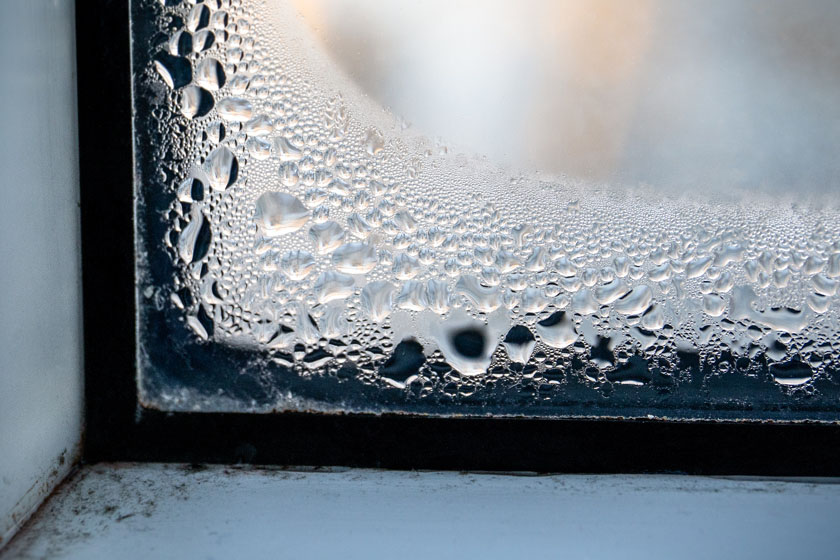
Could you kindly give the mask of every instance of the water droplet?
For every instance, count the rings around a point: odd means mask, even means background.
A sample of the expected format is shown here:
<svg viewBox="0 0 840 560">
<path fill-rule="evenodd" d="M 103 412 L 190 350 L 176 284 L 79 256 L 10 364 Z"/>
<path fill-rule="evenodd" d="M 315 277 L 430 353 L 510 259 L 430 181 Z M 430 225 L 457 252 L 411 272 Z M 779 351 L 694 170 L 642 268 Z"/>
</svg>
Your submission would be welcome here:
<svg viewBox="0 0 840 560">
<path fill-rule="evenodd" d="M 195 80 L 197 84 L 209 91 L 216 91 L 224 86 L 226 78 L 224 70 L 220 62 L 214 58 L 208 57 L 198 64 L 195 71 Z"/>
<path fill-rule="evenodd" d="M 250 156 L 257 160 L 264 160 L 269 158 L 271 154 L 271 144 L 263 139 L 256 137 L 252 137 L 247 140 L 246 147 Z"/>
<path fill-rule="evenodd" d="M 770 328 L 789 333 L 797 333 L 807 326 L 810 320 L 810 313 L 785 308 L 769 309 L 762 311 L 758 311 L 753 308 L 758 298 L 750 287 L 740 286 L 733 289 L 730 299 L 730 318 L 736 321 L 747 320 Z"/>
<path fill-rule="evenodd" d="M 209 335 L 207 331 L 199 319 L 194 315 L 187 315 L 186 321 L 188 325 L 201 339 L 205 341 L 209 339 Z"/>
<path fill-rule="evenodd" d="M 528 313 L 538 313 L 544 310 L 548 306 L 549 300 L 545 297 L 540 289 L 536 288 L 527 288 L 521 293 L 520 305 L 523 312 Z"/>
<path fill-rule="evenodd" d="M 222 146 L 212 151 L 205 162 L 204 169 L 211 187 L 217 191 L 223 191 L 229 186 L 235 182 L 238 174 L 238 163 L 232 152 L 226 146 Z"/>
<path fill-rule="evenodd" d="M 462 275 L 456 284 L 455 289 L 456 293 L 466 296 L 472 305 L 479 311 L 487 313 L 494 311 L 500 307 L 501 303 L 500 291 L 498 287 L 490 287 L 482 286 L 476 277 L 467 275 Z"/>
<path fill-rule="evenodd" d="M 198 86 L 191 85 L 184 88 L 181 93 L 181 101 L 180 106 L 182 114 L 188 118 L 192 119 L 205 116 L 213 107 L 213 98 L 211 94 Z"/>
<path fill-rule="evenodd" d="M 332 257 L 332 262 L 336 269 L 342 272 L 350 274 L 365 274 L 371 271 L 377 264 L 377 253 L 375 248 L 368 244 L 360 242 L 351 242 L 343 245 L 334 251 Z"/>
<path fill-rule="evenodd" d="M 484 374 L 490 365 L 495 346 L 495 334 L 487 325 L 468 319 L 453 319 L 448 322 L 443 323 L 437 332 L 436 339 L 440 349 L 449 364 L 463 376 L 472 376 Z"/>
<path fill-rule="evenodd" d="M 328 254 L 338 248 L 342 243 L 345 237 L 343 229 L 334 221 L 324 221 L 326 222 L 312 225 L 309 231 L 309 236 L 315 246 L 315 250 L 317 254 L 322 255 Z"/>
<path fill-rule="evenodd" d="M 422 282 L 410 280 L 404 283 L 397 298 L 397 306 L 401 309 L 412 311 L 421 311 L 425 310 L 428 304 L 426 292 L 426 287 Z"/>
<path fill-rule="evenodd" d="M 825 275 L 821 274 L 816 274 L 811 280 L 811 281 L 816 293 L 826 296 L 833 296 L 837 293 L 838 285 L 838 281 L 831 279 Z"/>
<path fill-rule="evenodd" d="M 192 48 L 193 52 L 198 53 L 208 50 L 215 42 L 215 36 L 213 32 L 205 29 L 197 32 L 193 35 L 192 42 Z"/>
<path fill-rule="evenodd" d="M 172 89 L 176 89 L 185 86 L 191 81 L 192 75 L 192 68 L 190 62 L 183 58 L 174 56 L 168 53 L 162 52 L 154 57 L 154 65 L 157 72 L 167 85 Z"/>
<path fill-rule="evenodd" d="M 631 291 L 615 302 L 614 309 L 619 313 L 627 315 L 636 315 L 642 313 L 650 304 L 652 300 L 652 290 L 646 285 L 639 285 L 634 287 Z"/>
<path fill-rule="evenodd" d="M 520 325 L 516 325 L 507 334 L 502 343 L 511 361 L 524 364 L 527 363 L 536 345 L 536 339 L 529 329 Z"/>
<path fill-rule="evenodd" d="M 813 371 L 809 365 L 797 359 L 794 359 L 787 362 L 781 363 L 774 363 L 769 366 L 770 373 L 773 377 L 774 381 L 782 385 L 791 386 L 798 386 L 809 382 L 813 376 Z"/>
<path fill-rule="evenodd" d="M 544 344 L 554 348 L 566 348 L 575 342 L 578 338 L 578 334 L 573 323 L 568 314 L 559 310 L 546 319 L 537 323 L 536 328 L 537 333 Z"/>
<path fill-rule="evenodd" d="M 188 31 L 180 30 L 175 33 L 170 39 L 168 44 L 170 54 L 177 56 L 184 56 L 192 52 L 193 46 L 192 36 Z"/>
<path fill-rule="evenodd" d="M 384 142 L 385 142 L 383 134 L 378 130 L 374 128 L 367 129 L 365 140 L 365 148 L 369 155 L 378 155 L 384 148 Z"/>
<path fill-rule="evenodd" d="M 400 280 L 407 280 L 412 278 L 420 272 L 421 266 L 417 259 L 405 253 L 399 253 L 394 259 L 392 270 L 396 278 Z"/>
<path fill-rule="evenodd" d="M 662 306 L 654 304 L 643 314 L 641 321 L 641 326 L 650 331 L 660 330 L 665 325 L 665 317 Z"/>
<path fill-rule="evenodd" d="M 809 307 L 815 312 L 819 314 L 825 313 L 828 309 L 830 307 L 831 299 L 824 295 L 815 293 L 808 296 L 806 301 Z"/>
<path fill-rule="evenodd" d="M 705 313 L 713 317 L 717 317 L 722 316 L 726 308 L 726 300 L 717 294 L 710 293 L 703 295 L 703 309 Z"/>
<path fill-rule="evenodd" d="M 228 86 L 228 90 L 234 95 L 242 95 L 246 91 L 247 91 L 250 85 L 250 79 L 247 75 L 241 74 L 232 76 L 234 77 L 229 81 Z"/>
<path fill-rule="evenodd" d="M 345 299 L 353 293 L 355 287 L 355 283 L 353 277 L 339 272 L 331 271 L 325 271 L 319 275 L 314 286 L 314 291 L 316 298 L 319 303 L 325 303 L 336 300 Z"/>
<path fill-rule="evenodd" d="M 439 280 L 430 279 L 427 283 L 426 288 L 426 297 L 428 309 L 435 313 L 442 315 L 448 312 L 450 308 L 450 295 L 447 283 Z"/>
<path fill-rule="evenodd" d="M 203 200 L 204 196 L 204 188 L 202 182 L 196 178 L 188 178 L 181 183 L 177 191 L 177 197 L 182 202 L 190 203 Z"/>
<path fill-rule="evenodd" d="M 373 229 L 371 225 L 363 218 L 356 213 L 351 213 L 347 219 L 347 223 L 348 231 L 354 236 L 361 239 L 366 239 L 371 233 Z"/>
<path fill-rule="evenodd" d="M 178 240 L 178 250 L 179 254 L 185 263 L 189 264 L 203 258 L 206 254 L 208 250 L 210 242 L 211 234 L 209 226 L 199 205 L 194 205 L 190 214 L 190 220 L 186 227 L 182 231 Z"/>
<path fill-rule="evenodd" d="M 229 122 L 237 122 L 244 123 L 251 119 L 253 111 L 251 103 L 245 99 L 233 97 L 229 97 L 219 101 L 216 107 L 217 112 L 222 119 Z"/>
<path fill-rule="evenodd" d="M 286 193 L 272 191 L 262 194 L 256 201 L 255 221 L 265 237 L 274 237 L 296 231 L 306 223 L 309 217 L 309 212 L 297 198 Z"/>
<path fill-rule="evenodd" d="M 350 325 L 344 315 L 345 306 L 339 304 L 331 304 L 326 307 L 326 310 L 319 321 L 319 329 L 324 338 L 338 339 L 347 334 Z"/>
<path fill-rule="evenodd" d="M 185 24 L 188 30 L 195 32 L 208 26 L 210 15 L 210 11 L 206 5 L 202 4 L 198 4 L 192 8 L 185 19 Z"/>
<path fill-rule="evenodd" d="M 395 286 L 389 282 L 385 281 L 374 281 L 367 284 L 362 290 L 360 297 L 361 308 L 370 320 L 379 323 L 385 320 L 392 311 Z"/>
<path fill-rule="evenodd" d="M 616 279 L 603 285 L 597 286 L 593 291 L 594 298 L 601 304 L 610 304 L 617 300 L 629 292 L 630 289 L 625 282 L 619 279 Z"/>
<path fill-rule="evenodd" d="M 412 233 L 417 230 L 417 223 L 410 213 L 404 210 L 402 210 L 395 213 L 393 217 L 393 221 L 399 229 L 407 233 Z"/>
<path fill-rule="evenodd" d="M 312 254 L 306 251 L 300 250 L 293 250 L 286 253 L 282 258 L 280 262 L 280 268 L 288 277 L 295 281 L 303 280 L 314 268 L 316 263 Z"/>
<path fill-rule="evenodd" d="M 248 135 L 252 137 L 261 137 L 269 135 L 274 130 L 274 123 L 271 118 L 270 118 L 265 115 L 258 115 L 248 121 L 243 126 L 243 131 Z"/>
<path fill-rule="evenodd" d="M 298 161 L 302 158 L 303 152 L 298 148 L 292 145 L 286 138 L 281 136 L 274 139 L 274 146 L 276 151 L 282 162 L 293 162 Z"/>
<path fill-rule="evenodd" d="M 298 183 L 300 178 L 298 165 L 292 162 L 288 162 L 280 165 L 278 172 L 279 172 L 279 177 L 282 184 L 287 187 L 294 187 Z"/>
<path fill-rule="evenodd" d="M 582 315 L 589 315 L 598 311 L 599 305 L 593 296 L 591 290 L 584 288 L 575 293 L 572 298 L 571 304 L 575 312 Z"/>
</svg>

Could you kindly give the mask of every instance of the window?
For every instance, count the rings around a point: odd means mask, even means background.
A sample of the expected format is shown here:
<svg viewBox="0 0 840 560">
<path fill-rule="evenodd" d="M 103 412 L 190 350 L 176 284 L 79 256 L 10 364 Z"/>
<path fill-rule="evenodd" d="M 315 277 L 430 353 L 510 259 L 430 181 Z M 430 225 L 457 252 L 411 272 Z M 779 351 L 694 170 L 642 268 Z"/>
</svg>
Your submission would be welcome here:
<svg viewBox="0 0 840 560">
<path fill-rule="evenodd" d="M 840 269 L 840 235 L 835 187 L 836 81 L 825 77 L 828 59 L 795 50 L 820 23 L 782 7 L 757 10 L 757 2 L 705 8 L 686 4 L 534 3 L 525 16 L 505 5 L 401 7 L 239 0 L 172 2 L 131 1 L 134 231 L 117 224 L 113 248 L 131 246 L 136 290 L 135 330 L 120 349 L 137 361 L 120 373 L 115 403 L 92 406 L 107 418 L 134 416 L 125 423 L 149 438 L 173 425 L 209 440 L 208 422 L 237 442 L 237 453 L 251 460 L 260 427 L 276 421 L 310 423 L 300 439 L 338 424 L 367 433 L 387 425 L 432 426 L 468 437 L 521 423 L 466 423 L 453 417 L 578 419 L 534 424 L 565 433 L 577 425 L 577 446 L 590 434 L 647 433 L 704 433 L 716 424 L 674 424 L 678 421 L 837 421 L 835 297 Z M 445 99 L 477 105 L 509 135 L 486 138 L 479 117 L 467 115 L 448 128 L 461 144 L 440 140 L 383 105 L 405 107 L 427 126 L 446 125 L 448 111 L 412 99 L 411 81 L 435 76 Z M 838 436 L 832 426 L 780 427 L 774 433 L 752 424 L 729 428 L 728 439 L 761 432 L 763 442 Z M 375 42 L 378 18 L 391 25 L 404 50 Z M 93 357 L 97 373 L 87 395 L 100 404 L 106 358 Z M 419 52 L 433 72 L 415 69 L 381 72 Z M 449 28 L 426 32 L 419 26 L 445 11 Z M 473 46 L 488 36 L 499 38 L 484 59 Z M 784 20 L 786 44 L 776 45 L 767 33 Z M 344 413 L 403 414 L 397 419 L 335 416 Z M 104 199 L 88 194 L 91 212 L 106 214 Z M 819 5 L 814 10 L 829 22 L 837 8 Z M 492 84 L 501 79 L 479 99 L 471 82 Z M 555 21 L 559 27 L 528 34 L 541 21 Z M 121 219 L 127 218 L 125 194 L 118 196 Z M 95 294 L 94 280 L 86 283 L 86 298 Z M 651 423 L 620 423 L 616 419 L 655 420 Z M 111 288 L 116 299 L 125 298 L 125 288 Z M 463 45 L 446 43 L 469 32 Z M 304 417 L 268 413 L 308 412 Z M 353 50 L 354 39 L 370 51 Z M 461 72 L 472 55 L 476 65 Z"/>
</svg>

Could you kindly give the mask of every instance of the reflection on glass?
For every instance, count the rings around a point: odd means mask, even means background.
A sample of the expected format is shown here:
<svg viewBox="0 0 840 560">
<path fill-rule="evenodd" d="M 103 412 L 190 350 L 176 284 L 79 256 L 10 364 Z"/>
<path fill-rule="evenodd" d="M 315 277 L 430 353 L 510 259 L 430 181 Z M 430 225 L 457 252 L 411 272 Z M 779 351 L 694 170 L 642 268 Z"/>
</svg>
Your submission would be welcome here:
<svg viewBox="0 0 840 560">
<path fill-rule="evenodd" d="M 134 0 L 133 13 L 137 159 L 139 384 L 144 405 L 167 410 L 241 411 L 304 410 L 441 414 L 837 420 L 837 289 L 840 276 L 840 214 L 834 189 L 839 118 L 833 29 L 840 12 L 832 3 L 814 3 L 807 14 L 788 3 L 736 2 L 706 4 L 665 1 L 387 4 L 378 2 L 215 0 L 196 3 Z"/>
</svg>

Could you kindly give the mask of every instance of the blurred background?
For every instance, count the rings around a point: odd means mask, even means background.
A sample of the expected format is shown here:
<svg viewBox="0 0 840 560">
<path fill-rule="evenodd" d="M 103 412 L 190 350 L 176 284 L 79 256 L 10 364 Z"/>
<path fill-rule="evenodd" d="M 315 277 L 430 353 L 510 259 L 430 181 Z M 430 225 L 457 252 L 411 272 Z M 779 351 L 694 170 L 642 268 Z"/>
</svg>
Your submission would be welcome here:
<svg viewBox="0 0 840 560">
<path fill-rule="evenodd" d="M 828 192 L 840 185 L 840 33 L 840 1 L 718 0 L 699 2 L 684 0 L 423 0 L 411 2 L 382 2 L 378 0 L 296 0 L 296 7 L 332 57 L 365 92 L 425 134 L 451 143 L 460 151 L 483 154 L 525 168 L 598 180 L 653 184 L 659 187 L 726 190 L 734 188 Z"/>
</svg>

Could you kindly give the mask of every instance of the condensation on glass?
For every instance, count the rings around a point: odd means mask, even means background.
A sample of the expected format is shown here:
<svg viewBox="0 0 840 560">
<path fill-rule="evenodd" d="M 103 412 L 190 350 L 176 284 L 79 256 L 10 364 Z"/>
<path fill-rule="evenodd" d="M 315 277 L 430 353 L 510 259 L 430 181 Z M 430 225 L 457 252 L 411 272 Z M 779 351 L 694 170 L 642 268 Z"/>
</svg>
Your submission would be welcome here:
<svg viewBox="0 0 840 560">
<path fill-rule="evenodd" d="M 494 416 L 813 420 L 838 421 L 838 290 L 840 279 L 840 208 L 835 191 L 840 116 L 836 56 L 802 42 L 840 21 L 831 4 L 814 4 L 817 13 L 798 28 L 785 5 L 757 2 L 690 4 L 683 2 L 532 2 L 512 13 L 508 4 L 440 3 L 398 10 L 369 2 L 286 2 L 279 0 L 132 1 L 137 225 L 138 383 L 142 405 L 167 411 L 312 411 Z M 447 124 L 460 143 L 449 143 L 428 126 Z M 793 28 L 771 45 L 772 23 Z"/>
</svg>

